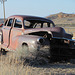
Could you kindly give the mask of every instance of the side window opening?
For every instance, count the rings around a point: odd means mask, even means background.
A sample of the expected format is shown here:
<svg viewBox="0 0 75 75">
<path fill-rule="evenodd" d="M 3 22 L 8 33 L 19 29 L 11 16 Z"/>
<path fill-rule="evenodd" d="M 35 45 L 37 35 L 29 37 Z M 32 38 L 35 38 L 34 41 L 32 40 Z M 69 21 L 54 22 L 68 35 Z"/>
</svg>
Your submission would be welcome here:
<svg viewBox="0 0 75 75">
<path fill-rule="evenodd" d="M 44 21 L 34 20 L 24 20 L 24 28 L 45 28 L 50 27 L 50 23 Z"/>
<path fill-rule="evenodd" d="M 52 27 L 54 27 L 53 23 L 43 23 L 43 28 Z"/>
<path fill-rule="evenodd" d="M 9 19 L 8 24 L 6 22 L 7 26 L 11 26 L 13 23 L 13 19 Z"/>
<path fill-rule="evenodd" d="M 43 23 L 43 28 L 47 28 L 48 27 L 48 23 Z"/>
<path fill-rule="evenodd" d="M 25 28 L 29 28 L 29 27 L 31 23 L 28 21 L 24 20 L 24 26 Z"/>
<path fill-rule="evenodd" d="M 50 23 L 50 27 L 53 27 L 53 25 L 54 24 Z"/>
<path fill-rule="evenodd" d="M 16 19 L 15 22 L 14 27 L 18 28 L 22 28 L 22 21 L 18 19 Z"/>
<path fill-rule="evenodd" d="M 9 19 L 7 26 L 11 26 L 13 22 L 13 19 Z"/>
<path fill-rule="evenodd" d="M 36 23 L 35 26 L 35 28 L 41 28 L 41 23 Z"/>
<path fill-rule="evenodd" d="M 43 22 L 36 20 L 24 20 L 24 27 L 27 28 L 43 28 Z"/>
</svg>

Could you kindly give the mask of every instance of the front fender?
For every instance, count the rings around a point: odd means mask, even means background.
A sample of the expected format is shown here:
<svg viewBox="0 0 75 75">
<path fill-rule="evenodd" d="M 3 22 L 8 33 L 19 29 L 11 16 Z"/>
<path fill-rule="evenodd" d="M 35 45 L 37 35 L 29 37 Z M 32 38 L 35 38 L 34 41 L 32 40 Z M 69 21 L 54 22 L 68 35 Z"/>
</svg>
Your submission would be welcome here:
<svg viewBox="0 0 75 75">
<path fill-rule="evenodd" d="M 17 46 L 17 48 L 21 47 L 23 43 L 26 43 L 28 46 L 30 51 L 32 51 L 38 48 L 39 45 L 37 43 L 37 39 L 41 37 L 38 36 L 30 35 L 23 35 L 15 37 L 18 39 Z"/>
</svg>

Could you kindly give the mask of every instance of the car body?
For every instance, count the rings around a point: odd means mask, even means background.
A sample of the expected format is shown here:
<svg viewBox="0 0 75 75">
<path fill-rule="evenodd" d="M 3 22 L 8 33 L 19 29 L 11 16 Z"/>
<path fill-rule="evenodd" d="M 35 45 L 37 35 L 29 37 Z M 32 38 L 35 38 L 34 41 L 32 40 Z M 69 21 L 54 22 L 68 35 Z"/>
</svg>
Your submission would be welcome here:
<svg viewBox="0 0 75 75">
<path fill-rule="evenodd" d="M 6 21 L 3 26 L 1 30 L 0 31 L 0 42 L 1 46 L 0 44 L 1 49 L 3 49 L 8 51 L 12 50 L 10 51 L 16 51 L 16 49 L 22 47 L 24 45 L 26 45 L 27 46 L 29 51 L 32 52 L 39 51 L 43 48 L 49 48 L 49 52 L 48 53 L 52 56 L 61 55 L 59 56 L 69 55 L 73 54 L 74 52 L 73 53 L 70 51 L 69 53 L 69 50 L 72 50 L 75 49 L 74 44 L 74 40 L 72 40 L 72 37 L 74 37 L 70 34 L 66 33 L 64 29 L 61 27 L 56 27 L 54 23 L 51 20 L 44 18 L 32 16 L 22 15 L 13 15 L 15 16 L 11 16 L 6 19 Z M 46 53 L 46 49 L 44 49 L 45 51 Z"/>
</svg>

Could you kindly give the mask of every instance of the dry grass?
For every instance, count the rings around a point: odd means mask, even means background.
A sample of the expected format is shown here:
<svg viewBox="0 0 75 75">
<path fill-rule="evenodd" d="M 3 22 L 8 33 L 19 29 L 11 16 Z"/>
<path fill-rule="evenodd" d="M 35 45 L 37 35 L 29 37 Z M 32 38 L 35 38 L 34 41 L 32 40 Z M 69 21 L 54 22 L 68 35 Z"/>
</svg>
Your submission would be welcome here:
<svg viewBox="0 0 75 75">
<path fill-rule="evenodd" d="M 0 75 L 71 75 L 75 74 L 75 65 L 67 62 L 68 63 L 58 63 L 60 62 L 54 63 L 50 63 L 52 64 L 48 63 L 48 64 L 37 67 L 35 66 L 36 67 L 25 65 L 24 67 L 23 65 L 22 61 L 23 62 L 22 60 L 21 63 L 16 61 L 15 59 L 15 62 L 11 63 L 10 62 L 10 57 L 6 56 L 1 56 L 0 59 Z"/>
<path fill-rule="evenodd" d="M 35 61 L 37 60 L 31 60 L 34 61 L 34 64 L 36 63 L 36 65 L 32 65 L 33 66 L 30 65 L 25 62 L 26 60 L 25 58 L 24 60 L 24 56 L 22 60 L 22 53 L 18 55 L 20 55 L 18 58 L 17 54 L 19 53 L 9 52 L 5 55 L 1 55 L 0 58 L 0 75 L 71 75 L 75 74 L 75 64 L 74 64 L 70 62 L 66 62 L 68 63 L 61 62 L 47 63 L 44 64 L 44 60 L 41 64 L 41 65 L 36 62 L 41 62 L 40 61 L 40 60 Z M 74 62 L 73 59 L 72 62 Z M 21 56 L 21 60 L 20 58 Z M 24 64 L 25 63 L 27 64 Z"/>
</svg>

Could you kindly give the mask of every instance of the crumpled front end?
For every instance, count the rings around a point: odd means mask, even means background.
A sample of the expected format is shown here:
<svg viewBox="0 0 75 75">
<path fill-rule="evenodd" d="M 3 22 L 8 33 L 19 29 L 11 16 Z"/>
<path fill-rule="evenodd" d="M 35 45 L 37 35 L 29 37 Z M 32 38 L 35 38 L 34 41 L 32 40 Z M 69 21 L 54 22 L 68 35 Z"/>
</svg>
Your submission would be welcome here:
<svg viewBox="0 0 75 75">
<path fill-rule="evenodd" d="M 34 55 L 50 55 L 50 51 L 49 53 L 50 49 L 50 41 L 48 39 L 44 38 L 38 38 L 37 41 L 32 42 L 29 47 L 30 52 Z"/>
</svg>

